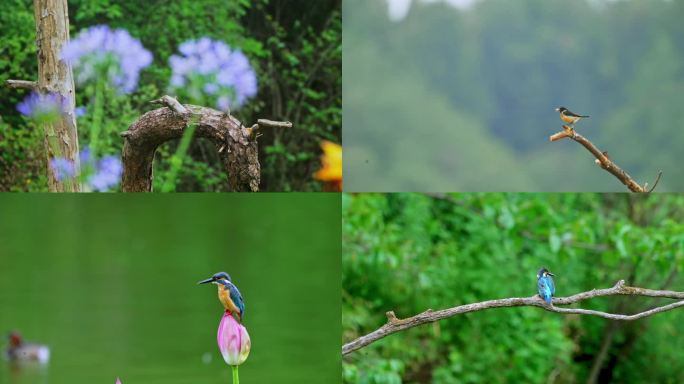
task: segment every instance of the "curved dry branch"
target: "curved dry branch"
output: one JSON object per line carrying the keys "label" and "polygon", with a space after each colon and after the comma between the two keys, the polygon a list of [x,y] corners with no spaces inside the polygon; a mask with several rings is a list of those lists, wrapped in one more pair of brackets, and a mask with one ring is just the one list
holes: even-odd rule
{"label": "curved dry branch", "polygon": [[[429,309],[422,313],[405,319],[398,319],[392,310],[386,313],[388,322],[378,329],[343,345],[341,354],[346,355],[391,334],[424,324],[433,322],[461,314],[495,308],[525,306],[539,307],[551,312],[566,314],[592,315],[614,320],[621,320],[628,321],[642,318],[679,307],[684,306],[684,292],[664,290],[656,290],[626,286],[624,280],[620,280],[614,287],[603,289],[596,289],[566,297],[553,298],[552,307],[548,305],[537,295],[523,298],[508,298],[463,305],[436,311]],[[559,308],[553,305],[566,305],[592,298],[613,295],[642,296],[681,299],[683,300],[631,315],[613,314],[599,311],[576,308]]]}
{"label": "curved dry branch", "polygon": [[596,159],[596,163],[602,168],[612,174],[633,192],[644,193],[649,193],[653,191],[657,185],[663,172],[659,171],[653,186],[648,190],[648,182],[642,186],[635,181],[632,177],[619,167],[607,156],[607,152],[600,151],[594,144],[567,125],[563,125],[563,131],[551,135],[549,141],[557,141],[565,138],[569,138],[583,145]]}
{"label": "curved dry branch", "polygon": [[[226,113],[209,108],[179,103],[176,99],[169,96],[164,96],[152,103],[164,105],[164,107],[147,112],[131,125],[128,130],[121,133],[125,140],[122,157],[123,161],[123,169],[122,191],[127,192],[144,192],[152,190],[152,169],[155,151],[157,147],[167,141],[181,138],[186,127],[190,124],[196,124],[195,137],[205,138],[213,142],[228,174],[230,190],[235,191],[258,191],[260,179],[260,167],[258,156],[257,135],[254,134],[255,127],[247,128],[236,118]],[[280,126],[292,127],[290,122],[273,122],[265,120],[270,123],[276,123]],[[259,127],[260,123],[254,125]]]}

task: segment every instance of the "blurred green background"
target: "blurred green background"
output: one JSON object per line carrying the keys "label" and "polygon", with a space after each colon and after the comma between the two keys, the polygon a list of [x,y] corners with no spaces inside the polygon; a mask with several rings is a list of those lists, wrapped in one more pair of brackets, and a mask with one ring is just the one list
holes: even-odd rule
{"label": "blurred green background", "polygon": [[[259,140],[262,191],[319,191],[323,186],[311,176],[320,166],[320,140],[341,141],[341,54],[341,0],[185,0],[163,1],[113,0],[68,0],[72,38],[84,28],[100,24],[125,29],[155,56],[152,65],[141,72],[139,87],[135,93],[112,101],[105,108],[104,153],[120,155],[123,142],[119,134],[144,113],[157,107],[148,103],[165,94],[172,73],[167,61],[182,42],[206,36],[226,42],[229,46],[244,52],[257,73],[258,95],[232,114],[249,126],[259,118],[292,121],[293,129],[267,129]],[[26,95],[25,91],[9,89],[3,85],[6,79],[37,79],[36,34],[32,0],[3,0],[0,15],[0,148],[0,191],[47,191],[42,130],[34,127],[16,111],[16,106]],[[179,176],[177,191],[225,191],[228,187],[225,172],[212,143],[201,139],[194,141]],[[155,158],[154,186],[157,191],[169,175],[170,157],[176,150],[177,142],[161,145]],[[88,143],[89,121],[87,116],[78,120],[81,149]],[[83,89],[77,86],[76,105],[91,107]]]}
{"label": "blurred green background", "polygon": [[216,333],[222,313],[215,286],[195,285],[218,271],[227,271],[241,291],[246,303],[244,323],[251,335],[252,349],[248,360],[239,368],[243,383],[319,383],[340,381],[339,337],[340,333],[340,200],[338,194],[266,194],[262,195],[192,196],[188,195],[148,196],[0,196],[0,331],[4,348],[6,330],[19,329],[27,339],[44,343],[51,347],[52,358],[46,369],[15,369],[0,358],[0,383],[13,384],[78,383],[113,383],[118,375],[125,383],[230,383],[230,367],[224,363],[216,343]]}
{"label": "blurred green background", "polygon": [[[440,309],[497,298],[533,296],[536,292],[536,273],[542,265],[556,274],[556,296],[567,296],[592,289],[612,287],[620,278],[635,286],[684,291],[684,196],[671,194],[511,194],[492,193],[426,196],[418,194],[343,194],[342,322],[344,343],[375,330],[387,322],[385,311],[393,310],[399,318],[410,317],[429,308]],[[343,360],[343,375],[345,383],[679,383],[684,382],[683,309],[678,309],[631,322],[614,322],[592,316],[562,315],[531,307],[486,310],[462,315],[394,334],[346,356]],[[583,301],[580,307],[616,313],[636,313],[673,300],[614,296]]]}
{"label": "blurred green background", "polygon": [[628,191],[618,180],[595,165],[590,152],[571,140],[549,143],[549,136],[561,129],[561,122],[554,108],[560,105],[592,117],[577,124],[576,128],[641,183],[652,184],[659,169],[664,171],[658,191],[684,191],[684,169],[681,165],[684,136],[680,116],[681,102],[684,91],[684,1],[651,0],[627,1],[589,0],[447,0],[347,0],[343,6],[344,162],[345,191]]}

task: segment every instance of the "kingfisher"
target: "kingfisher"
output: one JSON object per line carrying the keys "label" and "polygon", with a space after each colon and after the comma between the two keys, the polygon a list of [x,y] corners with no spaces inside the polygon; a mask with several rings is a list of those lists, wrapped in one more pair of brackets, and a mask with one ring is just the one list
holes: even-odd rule
{"label": "kingfisher", "polygon": [[578,121],[582,118],[587,118],[591,116],[586,115],[580,115],[573,112],[562,106],[555,109],[560,115],[561,120],[573,126]]}
{"label": "kingfisher", "polygon": [[200,284],[212,283],[218,285],[218,296],[219,300],[223,305],[226,310],[235,315],[236,319],[241,323],[244,315],[245,305],[240,292],[231,279],[228,273],[224,272],[219,272],[208,278],[197,283]]}
{"label": "kingfisher", "polygon": [[6,358],[11,361],[19,362],[24,361],[36,361],[40,363],[47,363],[50,356],[50,352],[48,347],[44,345],[34,343],[26,342],[22,338],[20,333],[16,331],[12,331],[8,335],[9,344],[5,352]]}
{"label": "kingfisher", "polygon": [[537,287],[539,296],[549,305],[551,305],[552,297],[555,293],[555,285],[553,279],[554,274],[550,272],[545,268],[541,268],[538,272],[537,277]]}

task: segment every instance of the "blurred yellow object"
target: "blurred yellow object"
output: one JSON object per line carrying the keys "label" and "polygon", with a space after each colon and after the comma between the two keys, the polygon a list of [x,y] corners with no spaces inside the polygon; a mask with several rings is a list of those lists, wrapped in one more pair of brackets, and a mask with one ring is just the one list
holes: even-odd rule
{"label": "blurred yellow object", "polygon": [[342,146],[332,142],[323,140],[321,144],[324,153],[321,158],[322,167],[314,175],[315,178],[326,183],[332,190],[338,191],[342,191]]}

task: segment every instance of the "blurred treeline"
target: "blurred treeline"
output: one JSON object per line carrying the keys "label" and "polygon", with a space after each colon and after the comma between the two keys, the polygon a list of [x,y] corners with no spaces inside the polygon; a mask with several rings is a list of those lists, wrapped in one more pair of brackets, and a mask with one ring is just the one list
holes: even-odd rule
{"label": "blurred treeline", "polygon": [[[557,296],[566,296],[596,288],[609,288],[622,278],[628,285],[683,291],[684,243],[684,196],[671,194],[648,195],[608,194],[489,194],[418,195],[414,194],[343,194],[343,339],[345,343],[382,326],[386,321],[385,312],[392,310],[402,319],[429,309],[440,309],[497,298],[528,297],[536,294],[536,272],[542,265],[556,274]],[[584,383],[684,383],[684,334],[681,329],[684,310],[678,309],[631,322],[614,322],[592,316],[562,315],[527,306],[474,312],[392,335],[344,357],[344,383]],[[633,314],[672,300],[614,296],[583,301],[579,307],[617,313]]]}
{"label": "blurred treeline", "polygon": [[[266,130],[259,140],[262,172],[261,191],[320,190],[321,186],[311,176],[319,168],[320,140],[325,139],[340,142],[341,131],[341,0],[306,1],[264,0],[180,0],[168,2],[160,1],[68,0],[72,37],[82,29],[97,24],[126,29],[154,54],[153,65],[142,72],[138,90],[114,110],[126,110],[124,114],[107,115],[107,131],[110,135],[106,152],[119,153],[123,142],[116,134],[125,130],[140,114],[157,107],[148,103],[166,93],[171,72],[168,62],[169,56],[176,52],[180,43],[205,36],[224,41],[232,47],[244,51],[258,74],[258,97],[233,114],[248,125],[258,118],[293,121],[295,127],[290,130]],[[42,131],[27,124],[14,107],[26,94],[0,85],[0,190],[27,191],[46,191]],[[9,79],[37,79],[36,36],[32,0],[5,0],[0,15],[0,84]],[[221,191],[227,188],[226,177],[213,145],[203,140],[196,140],[192,145],[176,191]],[[170,166],[168,157],[175,152],[176,142],[160,147],[155,163],[155,190],[159,186]],[[87,102],[77,87],[77,105],[87,106]],[[87,138],[87,129],[80,127],[81,140]],[[79,126],[88,123],[79,121]]]}
{"label": "blurred treeline", "polygon": [[386,0],[350,0],[344,2],[344,102],[345,190],[355,191],[627,191],[621,183],[594,164],[592,155],[570,139],[550,144],[547,137],[560,130],[562,124],[553,108],[563,106],[592,117],[579,123],[576,128],[640,182],[652,184],[659,168],[664,172],[658,191],[684,191],[684,169],[681,164],[684,135],[680,118],[684,79],[684,2],[661,0],[618,1],[596,0],[483,0],[466,9],[455,8],[442,1],[412,1],[408,15],[398,22],[389,21]]}

